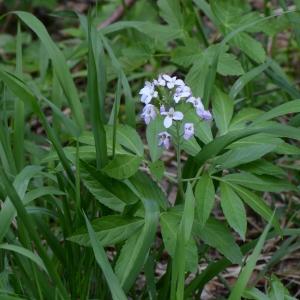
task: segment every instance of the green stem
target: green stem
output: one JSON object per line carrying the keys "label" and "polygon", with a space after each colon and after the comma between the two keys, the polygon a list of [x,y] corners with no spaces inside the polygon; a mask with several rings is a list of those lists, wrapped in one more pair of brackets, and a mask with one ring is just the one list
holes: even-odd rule
{"label": "green stem", "polygon": [[177,142],[176,150],[177,166],[177,175],[178,187],[178,191],[181,198],[183,195],[183,190],[182,177],[181,160],[180,155],[181,157],[181,152],[180,135],[180,126],[177,122],[176,126]]}

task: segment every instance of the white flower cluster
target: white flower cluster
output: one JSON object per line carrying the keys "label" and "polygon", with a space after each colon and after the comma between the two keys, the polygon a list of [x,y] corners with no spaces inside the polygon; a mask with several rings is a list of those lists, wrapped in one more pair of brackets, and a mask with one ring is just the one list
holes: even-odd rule
{"label": "white flower cluster", "polygon": [[[183,80],[172,77],[166,74],[163,74],[151,82],[147,81],[145,82],[145,86],[140,90],[141,102],[145,104],[141,116],[147,125],[159,115],[164,116],[163,126],[167,129],[171,127],[173,123],[182,121],[183,125],[183,138],[186,140],[190,139],[194,134],[194,123],[184,123],[184,115],[182,111],[176,110],[176,106],[183,102],[192,104],[195,109],[196,114],[203,120],[211,120],[213,115],[207,110],[205,110],[200,97],[196,98],[192,95],[191,88],[185,84]],[[167,149],[170,147],[171,141],[171,136],[166,130],[158,134],[159,141],[158,145]]]}

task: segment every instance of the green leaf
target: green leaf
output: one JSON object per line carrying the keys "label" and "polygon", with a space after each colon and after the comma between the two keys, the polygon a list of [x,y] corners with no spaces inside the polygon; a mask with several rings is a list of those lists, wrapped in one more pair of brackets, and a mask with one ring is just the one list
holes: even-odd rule
{"label": "green leaf", "polygon": [[269,67],[269,63],[267,62],[252,69],[248,72],[244,74],[238,79],[237,79],[233,85],[230,90],[229,96],[231,99],[235,99],[236,97],[243,89],[249,82],[255,79],[261,74]]}
{"label": "green leaf", "polygon": [[149,163],[149,168],[151,173],[157,180],[161,180],[163,178],[165,169],[163,161],[159,160],[157,160],[157,161]]}
{"label": "green leaf", "polygon": [[277,177],[281,178],[286,176],[286,173],[278,166],[266,160],[261,159],[251,163],[240,166],[240,169],[249,173],[255,174],[258,175],[268,175]]}
{"label": "green leaf", "polygon": [[191,184],[188,182],[187,188],[184,199],[184,207],[178,231],[176,237],[175,255],[172,261],[171,291],[170,299],[175,299],[175,294],[177,299],[183,299],[184,295],[184,291],[185,273],[184,275],[187,253],[185,250],[187,243],[190,241],[194,220],[195,200]]}
{"label": "green leaf", "polygon": [[125,179],[130,177],[136,173],[142,161],[142,158],[138,156],[132,155],[122,155],[118,154],[120,155],[116,155],[114,159],[109,162],[102,170],[102,171],[110,177],[121,180]]}
{"label": "green leaf", "polygon": [[146,129],[146,133],[147,143],[149,147],[150,154],[152,161],[155,161],[159,159],[163,151],[163,149],[162,148],[158,146],[158,134],[163,131],[165,131],[165,129],[163,126],[163,120],[161,116],[157,116],[154,120],[150,122]]}
{"label": "green leaf", "polygon": [[[135,217],[129,217],[117,215],[109,215],[93,220],[91,223],[97,239],[103,247],[116,244],[121,242],[127,239],[136,232],[142,227],[144,223],[143,219]],[[77,230],[68,240],[79,244],[85,246],[90,246],[90,240],[89,235],[86,228],[84,227]]]}
{"label": "green leaf", "polygon": [[232,235],[225,224],[213,218],[209,218],[204,227],[201,228],[200,224],[197,224],[197,220],[194,226],[195,234],[201,238],[205,243],[212,247],[216,249],[221,253],[228,259],[233,263],[241,264],[242,260],[242,254],[240,249],[237,244],[236,244]]}
{"label": "green leaf", "polygon": [[80,163],[80,172],[81,178],[83,182],[86,187],[90,192],[99,202],[108,207],[116,211],[122,212],[126,205],[130,205],[135,203],[139,200],[134,193],[123,183],[106,177],[94,168],[87,164],[82,161]]}
{"label": "green leaf", "polygon": [[120,21],[112,24],[106,27],[101,29],[100,32],[106,35],[107,34],[113,33],[117,31],[122,30],[129,28],[132,28],[150,37],[156,41],[160,42],[165,43],[174,39],[182,37],[182,31],[178,29],[171,26],[166,26],[150,22],[136,21]]}
{"label": "green leaf", "polygon": [[[205,96],[204,95],[205,85],[208,77],[210,68],[212,68],[212,64],[214,63],[214,58],[217,53],[220,52],[219,59],[217,63],[216,70],[218,73],[224,76],[236,75],[240,75],[244,73],[244,72],[240,64],[232,54],[225,53],[230,47],[218,44],[209,47],[202,53],[201,57],[195,56],[195,60],[192,67],[189,71],[186,77],[186,81],[191,87],[194,95],[201,97]],[[199,51],[195,49],[195,54]]]}
{"label": "green leaf", "polygon": [[140,171],[137,172],[137,173],[125,182],[132,190],[136,191],[136,195],[150,201],[154,201],[164,210],[166,210],[169,204],[165,194],[157,183],[156,183],[146,174]]}
{"label": "green leaf", "polygon": [[123,247],[117,260],[115,268],[116,274],[119,279],[121,284],[125,291],[129,291],[140,271],[146,261],[151,246],[155,238],[159,216],[159,207],[156,202],[152,199],[146,199],[140,194],[140,198],[142,201],[144,206],[145,212],[145,218],[144,225],[141,230],[137,232],[128,239]]}
{"label": "green leaf", "polygon": [[249,188],[260,191],[266,191],[275,192],[290,191],[295,189],[295,187],[290,183],[287,180],[275,178],[273,177],[264,175],[260,176],[245,172],[241,172],[239,173],[229,174],[223,177],[223,180],[234,184],[238,184],[243,186]]}
{"label": "green leaf", "polygon": [[[144,146],[142,141],[139,135],[135,129],[130,126],[126,125],[121,125],[121,124],[117,126],[116,141],[121,145],[130,150],[136,154],[141,157],[143,157],[144,151]],[[108,127],[107,129],[108,133],[110,131],[110,127]]]}
{"label": "green leaf", "polygon": [[243,297],[247,299],[260,300],[269,300],[271,299],[259,290],[255,288],[251,288],[253,289],[245,290],[243,293]]}
{"label": "green leaf", "polygon": [[35,263],[42,269],[46,272],[47,272],[47,270],[43,262],[39,256],[33,252],[23,247],[11,244],[0,244],[0,249],[11,251],[19,254],[30,259],[31,260]]}
{"label": "green leaf", "polygon": [[254,125],[255,124],[272,119],[277,117],[283,115],[291,113],[295,113],[300,112],[300,100],[294,100],[280,105],[261,115],[254,121]]}
{"label": "green leaf", "polygon": [[[40,166],[26,166],[16,177],[14,181],[13,185],[21,200],[25,200],[24,197],[28,187],[30,180],[39,173],[42,169]],[[2,241],[9,229],[14,217],[16,216],[16,210],[11,200],[7,197],[1,208],[0,215],[0,241]]]}
{"label": "green leaf", "polygon": [[253,252],[249,258],[245,266],[242,270],[232,290],[228,299],[231,300],[241,299],[243,293],[250,278],[263,247],[266,238],[271,226],[274,214],[264,230],[257,243]]}
{"label": "green leaf", "polygon": [[[230,184],[239,195],[246,204],[263,218],[269,222],[272,216],[272,211],[264,201],[263,199],[258,196],[254,193],[238,185],[237,185],[230,183]],[[280,226],[278,221],[276,217],[274,217],[273,220],[273,224],[277,231],[281,232]]]}
{"label": "green leaf", "polygon": [[243,240],[245,240],[245,236],[247,228],[247,218],[245,208],[242,201],[236,193],[225,183],[221,182],[220,186],[221,190],[221,205],[222,209],[227,221],[232,228],[240,235]]}
{"label": "green leaf", "polygon": [[176,28],[181,29],[183,26],[183,20],[182,11],[180,5],[180,1],[178,0],[158,0],[157,4],[160,10],[160,15],[172,28]]}
{"label": "green leaf", "polygon": [[228,132],[228,126],[231,120],[233,112],[233,102],[230,97],[229,97],[224,93],[218,89],[215,89],[215,90],[212,97],[212,103],[213,113],[214,119],[219,130],[219,134],[222,135]]}
{"label": "green leaf", "polygon": [[232,38],[231,43],[236,46],[252,59],[258,63],[262,63],[264,62],[266,58],[266,54],[264,48],[263,48],[261,43],[257,41],[248,34],[243,32],[239,33]]}
{"label": "green leaf", "polygon": [[261,110],[254,108],[249,107],[241,109],[239,112],[238,111],[232,119],[230,124],[229,129],[232,130],[244,128],[248,125],[246,124],[253,122],[253,120],[257,118],[257,116],[258,116],[263,113]]}
{"label": "green leaf", "polygon": [[229,151],[224,154],[216,159],[214,163],[215,163],[216,167],[224,169],[231,168],[233,168],[240,165],[259,159],[276,148],[276,145],[272,144],[262,144],[260,145],[252,145],[248,147],[244,147],[232,150]]}
{"label": "green leaf", "polygon": [[99,169],[105,166],[108,162],[107,149],[106,135],[104,127],[105,121],[105,116],[104,112],[105,106],[103,94],[101,94],[100,87],[100,75],[103,79],[103,75],[105,74],[105,70],[100,70],[99,54],[103,52],[103,47],[101,42],[97,37],[96,29],[92,24],[91,16],[89,16],[88,21],[88,68],[87,70],[88,74],[87,79],[87,93],[90,106],[90,112],[92,124],[92,130],[94,137],[96,153],[96,157],[97,167]]}
{"label": "green leaf", "polygon": [[289,295],[288,291],[280,281],[275,275],[272,275],[271,280],[271,289],[269,293],[270,298],[276,300],[286,299],[285,298],[285,294]]}
{"label": "green leaf", "polygon": [[196,43],[191,43],[190,45],[186,46],[180,46],[175,48],[171,55],[172,59],[173,62],[184,67],[188,67],[193,64],[193,63],[202,59],[202,51],[198,44]]}
{"label": "green leaf", "polygon": [[[180,210],[172,210],[165,212],[160,215],[160,223],[162,236],[165,248],[171,257],[175,257],[176,242],[177,234],[179,227],[181,218],[182,210],[182,206]],[[190,271],[193,272],[198,263],[198,256],[197,252],[198,252],[194,239],[190,237],[190,239],[185,246],[186,258],[186,263],[185,267],[186,271]]]}
{"label": "green leaf", "polygon": [[91,243],[96,260],[103,273],[109,287],[112,297],[113,300],[126,300],[127,298],[123,290],[117,277],[113,271],[110,264],[104,249],[103,247],[97,239],[97,238],[92,226],[89,221],[86,215],[84,214],[86,224],[90,238]]}
{"label": "green leaf", "polygon": [[199,223],[201,227],[203,227],[208,219],[212,210],[214,205],[215,195],[215,191],[212,179],[210,177],[206,172],[199,180],[196,186],[195,192],[196,206],[196,214],[197,220]]}
{"label": "green leaf", "polygon": [[52,62],[57,77],[62,87],[75,118],[80,128],[83,129],[84,125],[84,117],[82,108],[76,88],[69,71],[67,63],[62,53],[53,41],[49,35],[44,25],[33,15],[27,12],[15,11],[14,13],[33,31],[34,31],[41,41],[45,48]]}

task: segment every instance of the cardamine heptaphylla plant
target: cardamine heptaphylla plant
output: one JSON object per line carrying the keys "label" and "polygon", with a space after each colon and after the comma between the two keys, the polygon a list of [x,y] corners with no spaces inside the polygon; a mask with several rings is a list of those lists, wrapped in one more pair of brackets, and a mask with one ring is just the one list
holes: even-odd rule
{"label": "cardamine heptaphylla plant", "polygon": [[[185,140],[189,140],[194,134],[194,123],[188,122],[185,119],[185,112],[190,106],[194,107],[195,112],[201,120],[211,120],[212,116],[210,112],[204,108],[201,98],[193,96],[191,89],[183,80],[165,74],[157,76],[159,77],[151,82],[146,81],[144,87],[140,90],[141,102],[146,105],[143,108],[141,116],[147,125],[160,114],[163,118],[163,124],[165,131],[160,132],[158,135],[158,145],[166,149],[170,148],[172,137],[180,145],[182,138]],[[174,135],[170,130],[173,125],[176,130]]]}

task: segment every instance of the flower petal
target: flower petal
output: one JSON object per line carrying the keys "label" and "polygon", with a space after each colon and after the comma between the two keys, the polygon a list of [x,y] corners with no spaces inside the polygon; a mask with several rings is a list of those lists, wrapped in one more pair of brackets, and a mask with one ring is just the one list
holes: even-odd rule
{"label": "flower petal", "polygon": [[179,111],[175,111],[173,115],[173,119],[176,120],[182,120],[183,118],[183,113]]}
{"label": "flower petal", "polygon": [[164,127],[167,128],[171,127],[172,125],[172,118],[168,116],[166,116],[164,120]]}
{"label": "flower petal", "polygon": [[162,75],[163,79],[165,79],[167,81],[171,81],[172,80],[170,76],[166,74],[164,74]]}

